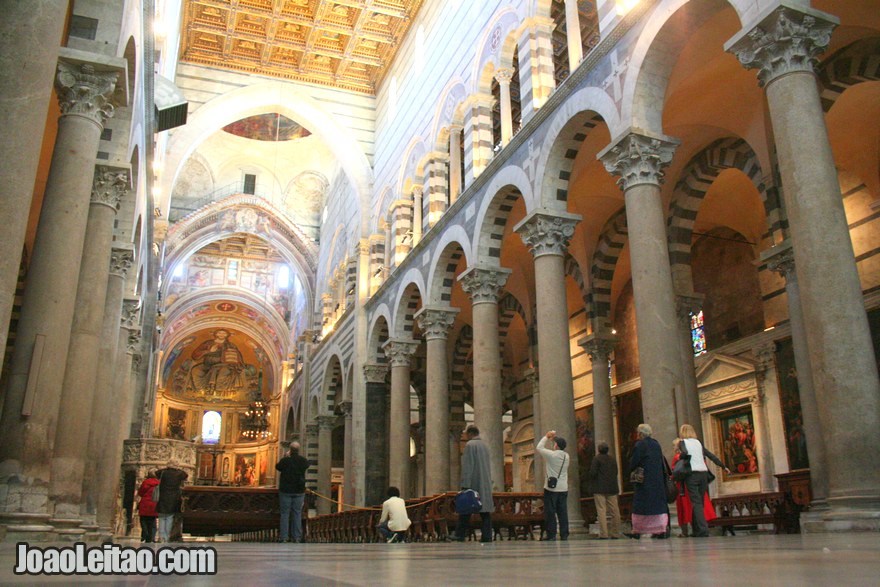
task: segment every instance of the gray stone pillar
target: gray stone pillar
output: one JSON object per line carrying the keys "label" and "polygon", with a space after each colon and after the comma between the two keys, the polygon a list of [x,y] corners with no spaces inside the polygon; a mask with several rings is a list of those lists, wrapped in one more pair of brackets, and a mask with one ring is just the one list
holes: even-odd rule
{"label": "gray stone pillar", "polygon": [[388,439],[390,435],[386,421],[388,415],[389,393],[386,381],[388,367],[383,364],[366,364],[363,368],[366,389],[364,467],[365,474],[364,497],[364,504],[371,506],[381,504],[385,498],[385,490],[388,486],[388,462],[390,451]]}
{"label": "gray stone pillar", "polygon": [[677,142],[667,137],[652,136],[632,129],[598,155],[608,171],[621,177],[618,184],[624,192],[628,228],[637,329],[643,409],[646,423],[652,426],[655,437],[667,453],[671,449],[673,440],[677,435],[675,411],[673,407],[675,388],[682,385],[682,373],[678,327],[666,235],[665,214],[660,192],[662,169],[670,163]]}
{"label": "gray stone pillar", "polygon": [[410,442],[410,427],[411,423],[410,406],[410,364],[412,356],[418,347],[418,343],[410,340],[390,339],[382,346],[391,364],[391,371],[389,459],[389,484],[400,488],[402,498],[413,497],[409,494]]}
{"label": "gray stone pillar", "polygon": [[69,2],[65,0],[35,0],[31,2],[4,2],[3,7],[4,32],[0,40],[0,125],[6,137],[15,137],[0,144],[0,175],[3,179],[0,189],[0,216],[3,220],[3,229],[0,233],[0,275],[0,364],[3,364],[10,318],[17,285],[20,261],[34,188],[34,180],[39,162],[43,134],[39,131],[44,127],[51,98],[52,82]]}
{"label": "gray stone pillar", "polygon": [[412,244],[413,248],[419,243],[422,237],[423,221],[423,201],[424,187],[420,185],[417,185],[412,187],[413,207]]}
{"label": "gray stone pillar", "polygon": [[510,68],[501,68],[496,70],[494,76],[499,85],[500,94],[501,142],[502,147],[508,144],[513,135],[512,107],[511,103],[510,84],[514,74],[514,70]]}
{"label": "gray stone pillar", "polygon": [[[566,295],[564,256],[576,225],[582,218],[577,215],[547,210],[537,210],[529,215],[514,228],[534,255],[539,364],[541,371],[540,383],[541,393],[541,423],[545,428],[556,430],[558,435],[570,442],[568,452],[572,461],[569,471],[568,509],[572,533],[583,529],[580,505],[580,478],[577,453],[577,432],[574,411],[574,395],[572,377],[568,306]],[[541,430],[534,433],[538,439],[545,430]]]}
{"label": "gray stone pillar", "polygon": [[573,73],[580,63],[583,57],[583,43],[581,37],[581,31],[579,19],[579,12],[577,0],[564,0],[565,8],[565,16],[568,52],[570,73]]}
{"label": "gray stone pillar", "polygon": [[448,440],[450,447],[450,469],[449,473],[450,479],[450,487],[454,490],[460,487],[461,471],[461,438],[464,426],[460,423],[455,423],[450,425]]}
{"label": "gray stone pillar", "polygon": [[449,156],[449,205],[452,205],[458,198],[462,190],[461,144],[463,127],[460,125],[450,125],[449,130],[450,135],[449,140],[450,147]]}
{"label": "gray stone pillar", "polygon": [[352,442],[353,438],[352,405],[352,401],[344,401],[339,406],[343,416],[344,424],[344,451],[343,462],[344,472],[343,499],[346,505],[353,505],[355,501],[354,494],[354,483],[355,475],[353,471],[353,464],[352,460],[353,450]]}
{"label": "gray stone pillar", "polygon": [[[14,522],[17,514],[36,514],[41,523],[48,519],[48,487],[50,480],[52,445],[56,429],[64,372],[56,363],[66,361],[69,346],[81,257],[83,249],[97,148],[104,122],[113,112],[111,101],[117,73],[97,73],[88,65],[75,67],[62,62],[58,64],[56,87],[62,112],[34,246],[12,360],[0,430],[0,495],[4,496],[0,523]],[[10,252],[18,259],[19,250]]]}
{"label": "gray stone pillar", "polygon": [[818,55],[825,50],[838,19],[800,4],[782,3],[763,12],[755,19],[756,25],[745,28],[724,46],[747,68],[757,68],[759,81],[764,86],[775,138],[785,206],[787,212],[805,323],[810,325],[806,333],[826,449],[829,478],[829,505],[838,511],[826,515],[816,529],[880,528],[880,470],[871,451],[865,449],[865,431],[880,429],[880,386],[857,268],[813,67]]}
{"label": "gray stone pillar", "polygon": [[[336,498],[331,492],[332,485],[331,483],[332,433],[337,421],[335,416],[327,415],[317,416],[318,432],[317,493],[326,498]],[[319,515],[332,513],[332,503],[326,499],[319,497],[317,503],[317,511]]]}
{"label": "gray stone pillar", "polygon": [[702,414],[700,404],[699,391],[696,378],[694,355],[690,317],[691,313],[697,314],[702,306],[704,296],[693,292],[676,295],[676,309],[678,320],[680,350],[683,376],[680,397],[676,397],[676,410],[679,420],[679,424],[688,423],[693,426],[699,439],[703,441]]}
{"label": "gray stone pillar", "polygon": [[614,434],[614,419],[612,413],[611,381],[608,372],[610,355],[617,341],[616,337],[608,333],[594,333],[577,342],[589,354],[592,364],[594,436],[596,445],[604,441],[609,445],[609,453],[613,456],[616,452],[616,446]]}
{"label": "gray stone pillar", "polygon": [[[96,518],[98,506],[99,472],[104,465],[102,458],[104,448],[109,441],[109,429],[119,408],[114,387],[114,377],[119,340],[119,326],[122,313],[126,274],[134,262],[134,254],[131,247],[114,247],[111,252],[110,267],[103,313],[100,346],[100,359],[97,369],[95,388],[91,410],[88,446],[83,482],[82,496],[83,504],[82,512],[85,526],[92,530],[96,530]],[[137,315],[138,307],[138,300],[132,299],[126,303],[126,318]]]}
{"label": "gray stone pillar", "polygon": [[800,293],[790,241],[785,241],[761,253],[761,258],[770,270],[778,273],[784,277],[787,297],[799,397],[803,422],[803,430],[806,437],[809,462],[812,500],[811,507],[826,507],[828,494],[828,468],[824,441],[822,437],[820,419],[807,343],[807,337],[800,297]]}
{"label": "gray stone pillar", "polygon": [[472,266],[458,276],[464,291],[472,298],[473,336],[474,417],[476,426],[480,429],[481,437],[487,446],[492,460],[491,471],[494,491],[504,491],[504,449],[503,438],[500,347],[499,343],[498,298],[510,274],[511,270],[498,267]]}
{"label": "gray stone pillar", "polygon": [[[538,373],[534,368],[528,368],[524,374],[527,384],[532,392],[533,428],[533,442],[536,444],[540,437],[542,429],[541,408],[540,387]],[[536,481],[540,478],[539,472],[543,470],[543,461],[539,453],[535,450],[533,458],[533,466],[536,473],[535,477]],[[537,490],[536,486],[533,490]]]}
{"label": "gray stone pillar", "polygon": [[757,361],[756,372],[757,393],[749,399],[752,405],[752,409],[756,434],[756,448],[759,461],[759,475],[761,490],[765,492],[771,492],[776,490],[775,467],[769,429],[766,414],[766,396],[765,392],[768,373],[772,371],[775,365],[775,343],[770,343],[753,350]]}
{"label": "gray stone pillar", "polygon": [[460,310],[456,308],[446,307],[423,307],[415,316],[425,337],[427,350],[426,381],[425,456],[426,460],[425,483],[425,494],[431,495],[453,489],[449,477],[450,470],[449,465],[450,459],[449,426],[450,422],[447,347],[448,332]]}
{"label": "gray stone pillar", "polygon": [[130,185],[128,169],[102,167],[96,168],[87,228],[88,237],[83,250],[76,300],[76,309],[67,359],[52,464],[50,497],[54,503],[54,517],[52,522],[60,534],[80,534],[84,531],[79,528],[83,477],[88,445],[89,428],[100,347],[100,340],[107,289],[113,232],[113,223],[121,199]]}

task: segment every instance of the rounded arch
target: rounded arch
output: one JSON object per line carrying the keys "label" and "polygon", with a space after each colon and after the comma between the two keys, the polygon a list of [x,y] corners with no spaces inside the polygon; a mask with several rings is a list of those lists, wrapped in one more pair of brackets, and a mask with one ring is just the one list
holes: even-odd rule
{"label": "rounded arch", "polygon": [[[277,112],[301,123],[325,142],[336,157],[357,192],[361,214],[361,236],[365,236],[367,228],[365,214],[369,207],[373,177],[371,166],[362,148],[348,130],[337,123],[333,115],[326,111],[317,100],[288,83],[280,81],[269,81],[241,88],[216,97],[203,105],[189,116],[187,124],[174,134],[168,146],[166,165],[167,172],[163,180],[162,193],[170,194],[185,161],[210,135],[237,120],[264,113]],[[170,200],[163,201],[163,213],[167,216]]]}
{"label": "rounded arch", "polygon": [[[491,75],[494,70],[502,66],[503,54],[507,59],[507,64],[512,63],[513,52],[516,48],[515,34],[522,20],[514,7],[507,6],[499,9],[485,28],[485,34],[477,46],[480,48],[477,54],[472,77],[474,84],[472,89],[473,93],[491,93]],[[514,34],[514,40],[511,44],[508,38]],[[488,84],[485,76],[488,69]]]}
{"label": "rounded arch", "polygon": [[368,347],[368,363],[373,364],[387,364],[387,358],[381,346],[389,339],[391,314],[386,304],[382,304],[373,311],[369,330]]}
{"label": "rounded arch", "polygon": [[400,174],[398,180],[398,193],[403,197],[407,196],[411,187],[412,183],[422,183],[418,180],[424,175],[424,163],[427,159],[429,154],[429,150],[420,136],[416,136],[411,139],[410,144],[405,151],[405,155],[403,159],[405,163],[401,167]]}
{"label": "rounded arch", "polygon": [[289,406],[287,412],[284,428],[282,436],[287,443],[292,441],[296,432],[295,415],[293,406]]}
{"label": "rounded arch", "polygon": [[345,389],[342,368],[342,361],[339,354],[334,352],[330,357],[325,366],[321,395],[323,399],[321,403],[324,407],[325,413],[331,414],[335,412],[336,405],[344,401],[344,391]]}
{"label": "rounded arch", "polygon": [[470,248],[470,243],[466,232],[459,224],[447,228],[435,250],[440,251],[439,255],[435,255],[435,261],[429,272],[427,295],[428,303],[445,305],[450,303],[456,268],[463,256],[467,267],[468,259],[467,252]]}
{"label": "rounded arch", "polygon": [[611,216],[601,231],[598,243],[592,257],[590,270],[591,286],[587,302],[587,313],[594,332],[603,332],[610,331],[612,326],[611,304],[612,284],[615,268],[626,243],[628,235],[625,208],[621,207],[618,211]]}
{"label": "rounded arch", "polygon": [[503,237],[503,228],[506,224],[512,204],[518,199],[522,197],[526,208],[526,213],[531,212],[529,204],[533,199],[533,193],[525,171],[510,164],[497,173],[484,191],[485,194],[495,194],[490,198],[483,198],[476,222],[477,230],[473,245],[473,258],[481,261],[486,260],[489,264],[496,265],[500,262],[501,248],[501,241]]}
{"label": "rounded arch", "polygon": [[829,112],[838,99],[846,89],[861,83],[880,80],[880,36],[875,36],[858,40],[837,51],[821,62],[817,69],[817,74],[822,86],[821,100],[824,112]]}
{"label": "rounded arch", "polygon": [[414,326],[413,317],[425,298],[424,292],[426,291],[422,274],[418,269],[410,269],[402,277],[400,281],[401,285],[395,298],[394,305],[394,318],[391,331],[394,337],[411,338]]}
{"label": "rounded arch", "polygon": [[448,127],[452,124],[463,124],[463,116],[461,112],[461,107],[467,97],[467,92],[463,83],[459,77],[448,82],[447,86],[441,93],[441,98],[438,103],[435,113],[431,136],[434,141],[434,148],[440,151],[448,150]]}

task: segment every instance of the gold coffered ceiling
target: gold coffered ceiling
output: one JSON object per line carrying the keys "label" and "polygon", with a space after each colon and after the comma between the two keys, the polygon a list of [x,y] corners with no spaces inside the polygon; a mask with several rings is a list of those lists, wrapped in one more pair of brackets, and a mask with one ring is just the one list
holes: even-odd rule
{"label": "gold coffered ceiling", "polygon": [[273,76],[364,93],[375,92],[423,0],[185,0],[181,55],[181,61]]}

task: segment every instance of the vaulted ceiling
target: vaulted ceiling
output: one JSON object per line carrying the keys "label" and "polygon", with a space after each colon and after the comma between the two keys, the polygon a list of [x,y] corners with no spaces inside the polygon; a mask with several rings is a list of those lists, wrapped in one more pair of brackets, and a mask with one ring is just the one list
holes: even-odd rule
{"label": "vaulted ceiling", "polygon": [[423,0],[184,0],[184,23],[181,41],[181,61],[323,85],[356,92],[374,94]]}

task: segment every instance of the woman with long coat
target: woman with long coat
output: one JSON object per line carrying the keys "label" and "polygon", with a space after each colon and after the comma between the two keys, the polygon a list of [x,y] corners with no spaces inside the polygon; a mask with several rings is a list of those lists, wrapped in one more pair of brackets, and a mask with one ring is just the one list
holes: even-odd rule
{"label": "woman with long coat", "polygon": [[666,475],[662,450],[659,443],[652,438],[652,428],[644,423],[637,427],[639,441],[635,445],[629,468],[630,474],[639,468],[643,469],[644,479],[642,483],[634,483],[632,514],[633,537],[637,538],[646,533],[657,538],[665,538],[669,520],[666,496]]}
{"label": "woman with long coat", "polygon": [[182,498],[182,485],[188,477],[187,473],[182,470],[173,467],[169,467],[156,472],[159,479],[159,497],[156,508],[159,519],[159,542],[168,543],[171,537],[174,515],[181,512]]}

